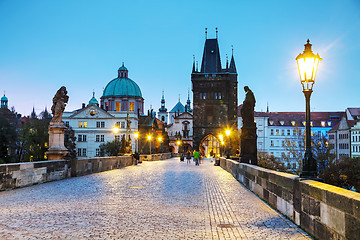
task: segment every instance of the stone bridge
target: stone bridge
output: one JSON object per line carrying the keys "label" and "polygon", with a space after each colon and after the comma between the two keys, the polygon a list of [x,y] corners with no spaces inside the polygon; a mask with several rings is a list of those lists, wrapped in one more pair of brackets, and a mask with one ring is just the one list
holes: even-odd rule
{"label": "stone bridge", "polygon": [[13,190],[0,192],[0,239],[309,239],[310,237],[293,223],[281,215],[251,192],[242,186],[231,174],[219,167],[214,167],[213,163],[206,159],[200,166],[180,162],[177,157],[162,161],[144,162],[138,165],[134,165],[123,168],[84,176],[65,179]]}

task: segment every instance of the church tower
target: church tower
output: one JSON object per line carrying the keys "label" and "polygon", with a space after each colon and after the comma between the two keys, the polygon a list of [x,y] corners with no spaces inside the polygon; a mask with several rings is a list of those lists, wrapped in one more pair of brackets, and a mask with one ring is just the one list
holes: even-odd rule
{"label": "church tower", "polygon": [[1,99],[1,108],[3,108],[7,109],[8,107],[8,99],[5,95],[4,93],[4,95]]}
{"label": "church tower", "polygon": [[162,93],[161,106],[161,108],[159,108],[158,117],[160,120],[166,124],[168,124],[168,116],[167,107],[166,109],[165,105],[164,90]]}
{"label": "church tower", "polygon": [[226,67],[222,68],[217,35],[215,39],[206,39],[204,49],[202,61],[200,70],[195,67],[195,60],[194,60],[192,72],[191,76],[193,96],[193,114],[194,118],[193,125],[193,145],[194,149],[199,149],[201,141],[206,137],[210,135],[216,137],[226,128],[230,127],[237,130],[237,73],[233,54],[231,58],[230,67],[226,62]]}

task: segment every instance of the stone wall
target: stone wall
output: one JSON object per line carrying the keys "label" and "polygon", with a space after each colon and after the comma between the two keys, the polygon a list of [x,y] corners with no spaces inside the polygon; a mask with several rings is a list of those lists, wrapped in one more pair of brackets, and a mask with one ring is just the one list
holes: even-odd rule
{"label": "stone wall", "polygon": [[160,154],[143,155],[140,155],[140,157],[139,162],[146,161],[156,161],[168,159],[172,157],[172,154],[170,153],[162,153]]}
{"label": "stone wall", "polygon": [[315,237],[319,239],[360,239],[360,194],[347,190],[323,183],[317,181],[301,179],[296,175],[289,174],[266,169],[252,165],[238,162],[232,160],[220,158],[220,166],[233,175],[235,178],[260,197]]}
{"label": "stone wall", "polygon": [[81,176],[99,172],[122,168],[128,166],[133,165],[134,163],[134,159],[130,156],[118,156],[114,157],[99,157],[86,159],[74,160],[71,161],[71,176],[73,177],[77,176]]}
{"label": "stone wall", "polygon": [[64,160],[55,160],[51,161],[31,162],[24,163],[2,164],[0,166],[0,191],[5,190],[37,184],[51,181],[58,180],[70,177],[70,165],[68,161]]}

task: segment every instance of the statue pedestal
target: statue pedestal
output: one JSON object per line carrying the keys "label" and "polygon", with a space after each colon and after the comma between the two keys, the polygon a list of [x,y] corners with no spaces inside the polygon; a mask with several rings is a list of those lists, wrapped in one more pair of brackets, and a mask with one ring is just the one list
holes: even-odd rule
{"label": "statue pedestal", "polygon": [[256,126],[251,126],[253,127],[243,127],[242,126],[241,131],[240,160],[241,163],[247,163],[255,165],[257,165],[257,143]]}
{"label": "statue pedestal", "polygon": [[67,128],[65,127],[63,122],[59,123],[54,123],[50,122],[49,129],[49,148],[47,152],[48,160],[56,160],[63,159],[64,157],[68,152],[67,148],[64,145],[64,134]]}

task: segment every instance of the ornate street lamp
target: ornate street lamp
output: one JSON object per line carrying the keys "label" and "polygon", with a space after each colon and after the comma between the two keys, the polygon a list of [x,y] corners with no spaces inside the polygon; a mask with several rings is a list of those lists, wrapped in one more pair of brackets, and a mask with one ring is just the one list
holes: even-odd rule
{"label": "ornate street lamp", "polygon": [[297,63],[301,82],[306,101],[306,122],[305,149],[305,153],[302,165],[302,172],[299,177],[306,178],[317,178],[317,164],[316,159],[312,156],[311,145],[311,133],[310,118],[310,98],[313,91],[312,89],[315,82],[315,79],[319,63],[322,59],[320,58],[319,54],[314,54],[311,49],[312,45],[308,39],[306,43],[304,52],[299,54],[296,58]]}
{"label": "ornate street lamp", "polygon": [[151,156],[151,142],[152,136],[150,135],[148,135],[147,138],[149,141],[149,150]]}

